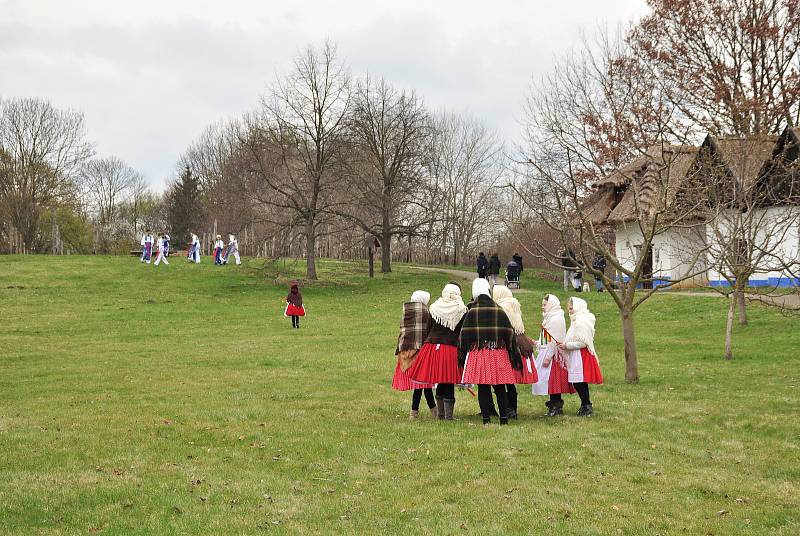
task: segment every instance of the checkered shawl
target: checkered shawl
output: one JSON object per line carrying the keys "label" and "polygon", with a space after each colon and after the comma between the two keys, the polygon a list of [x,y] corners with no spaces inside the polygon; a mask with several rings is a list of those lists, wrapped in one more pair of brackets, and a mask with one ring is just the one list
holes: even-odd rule
{"label": "checkered shawl", "polygon": [[513,369],[522,370],[522,363],[515,333],[507,314],[489,297],[485,295],[480,295],[466,315],[461,330],[459,338],[459,362],[462,367],[466,360],[467,353],[475,349],[482,349],[487,348],[507,350]]}
{"label": "checkered shawl", "polygon": [[429,331],[432,324],[431,317],[427,307],[423,303],[413,302],[408,302],[403,305],[403,316],[400,328],[400,333],[395,354],[408,350],[417,350],[421,348]]}

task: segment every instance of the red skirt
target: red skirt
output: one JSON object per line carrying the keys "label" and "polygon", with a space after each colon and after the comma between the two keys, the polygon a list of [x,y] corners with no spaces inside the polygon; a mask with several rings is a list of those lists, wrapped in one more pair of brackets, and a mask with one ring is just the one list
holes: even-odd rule
{"label": "red skirt", "polygon": [[557,394],[576,393],[575,389],[569,381],[568,370],[558,360],[553,359],[550,369],[550,373],[548,385],[548,394]]}
{"label": "red skirt", "polygon": [[468,354],[461,383],[468,384],[488,385],[513,384],[516,382],[515,374],[510,362],[507,350],[503,349],[481,349],[470,351]]}
{"label": "red skirt", "polygon": [[[532,357],[530,358],[523,358],[522,363],[523,367],[522,372],[512,368],[515,378],[515,384],[534,384],[538,382],[538,376],[535,361]],[[528,367],[530,364],[530,372]]]}
{"label": "red skirt", "polygon": [[419,351],[412,365],[406,373],[415,386],[422,384],[455,384],[461,381],[461,371],[458,365],[458,352],[457,347],[451,345],[426,343]]}
{"label": "red skirt", "polygon": [[303,305],[298,306],[287,302],[287,306],[285,311],[284,316],[305,316],[305,311]]}
{"label": "red skirt", "polygon": [[400,366],[400,361],[398,360],[392,381],[392,389],[400,391],[407,391],[415,389],[428,388],[433,388],[434,384],[412,384],[411,380],[408,376],[407,372],[403,372]]}
{"label": "red skirt", "polygon": [[581,348],[581,355],[583,370],[583,382],[591,384],[603,384],[603,378],[597,357],[587,348]]}

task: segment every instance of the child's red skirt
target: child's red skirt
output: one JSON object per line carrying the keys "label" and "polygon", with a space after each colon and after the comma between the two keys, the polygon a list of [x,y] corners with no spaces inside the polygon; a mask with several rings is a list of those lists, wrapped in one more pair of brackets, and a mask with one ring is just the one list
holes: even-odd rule
{"label": "child's red skirt", "polygon": [[407,374],[417,389],[420,384],[455,384],[461,381],[461,371],[458,364],[458,352],[457,347],[451,345],[426,343],[421,348],[412,366],[408,369]]}
{"label": "child's red skirt", "polygon": [[400,361],[398,360],[392,381],[392,389],[400,391],[407,391],[415,389],[428,388],[433,388],[434,384],[413,384],[407,373],[409,372],[403,372],[400,365]]}
{"label": "child's red skirt", "polygon": [[569,376],[567,368],[557,359],[554,358],[551,364],[548,385],[548,394],[557,394],[576,393],[575,389],[569,381]]}
{"label": "child's red skirt", "polygon": [[305,311],[303,305],[298,306],[287,302],[287,306],[285,311],[284,316],[305,316]]}
{"label": "child's red skirt", "polygon": [[538,382],[538,376],[535,361],[533,358],[523,358],[522,363],[523,367],[521,371],[512,368],[515,378],[515,384],[534,384]]}
{"label": "child's red skirt", "polygon": [[513,384],[516,382],[515,374],[510,362],[507,350],[503,349],[481,349],[470,351],[467,357],[461,383],[470,384],[484,384],[488,385]]}

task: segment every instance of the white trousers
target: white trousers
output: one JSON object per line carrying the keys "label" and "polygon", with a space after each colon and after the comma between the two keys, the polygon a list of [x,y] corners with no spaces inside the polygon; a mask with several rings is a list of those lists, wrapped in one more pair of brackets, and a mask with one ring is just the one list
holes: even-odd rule
{"label": "white trousers", "polygon": [[169,265],[169,263],[167,259],[164,255],[162,250],[159,250],[159,252],[157,258],[155,262],[155,265],[159,265],[159,263],[163,261],[165,265]]}

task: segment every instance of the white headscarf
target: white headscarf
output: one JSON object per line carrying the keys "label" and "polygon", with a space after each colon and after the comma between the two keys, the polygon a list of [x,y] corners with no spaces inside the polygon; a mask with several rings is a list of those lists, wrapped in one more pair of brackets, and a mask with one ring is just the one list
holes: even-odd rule
{"label": "white headscarf", "polygon": [[459,287],[453,284],[447,284],[443,289],[441,298],[437,299],[429,308],[430,315],[435,321],[453,331],[466,313],[467,309],[461,297],[461,291]]}
{"label": "white headscarf", "polygon": [[560,301],[555,295],[547,294],[547,302],[544,309],[542,327],[558,342],[563,342],[566,336],[566,325],[564,312],[560,305]]}
{"label": "white headscarf", "polygon": [[595,315],[590,312],[586,301],[580,298],[572,297],[571,300],[573,312],[570,316],[570,326],[564,342],[579,342],[585,344],[592,354],[597,355],[593,343],[595,332]]}
{"label": "white headscarf", "polygon": [[474,278],[472,285],[472,295],[473,299],[477,299],[481,295],[485,295],[491,297],[491,291],[489,281],[483,278]]}
{"label": "white headscarf", "polygon": [[510,289],[503,285],[495,285],[492,291],[492,297],[496,304],[503,309],[508,317],[516,334],[520,334],[524,333],[524,325],[522,317],[521,306],[520,302],[514,297]]}
{"label": "white headscarf", "polygon": [[421,303],[427,306],[429,302],[430,298],[430,293],[425,291],[417,290],[412,295],[410,301],[413,302]]}

